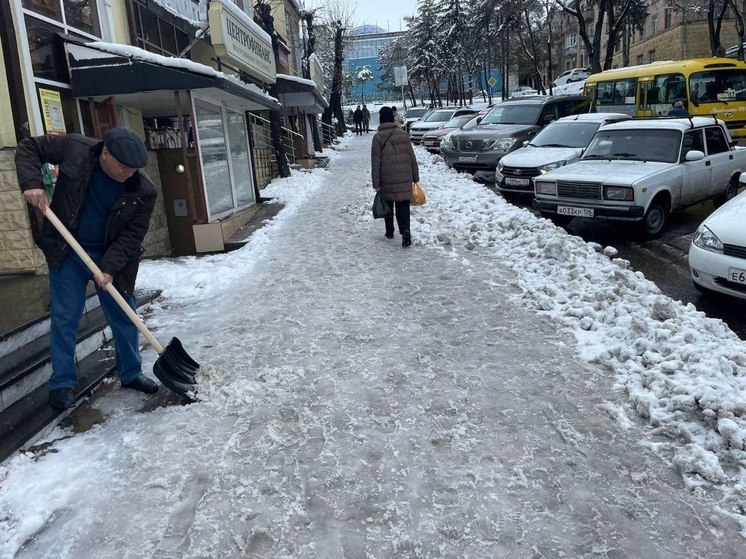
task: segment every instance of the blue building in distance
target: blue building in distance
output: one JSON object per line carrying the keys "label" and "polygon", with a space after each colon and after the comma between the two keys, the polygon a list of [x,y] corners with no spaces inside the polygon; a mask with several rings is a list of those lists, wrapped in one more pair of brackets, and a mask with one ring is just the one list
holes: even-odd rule
{"label": "blue building in distance", "polygon": [[[358,104],[364,102],[382,101],[391,98],[391,94],[379,91],[378,86],[382,81],[382,73],[378,59],[379,51],[384,47],[405,35],[405,32],[386,32],[381,28],[374,25],[363,25],[353,29],[350,34],[351,43],[346,49],[346,63],[349,73],[353,75],[352,98],[347,100],[347,104]],[[368,66],[374,77],[362,83],[354,79],[356,68]]]}

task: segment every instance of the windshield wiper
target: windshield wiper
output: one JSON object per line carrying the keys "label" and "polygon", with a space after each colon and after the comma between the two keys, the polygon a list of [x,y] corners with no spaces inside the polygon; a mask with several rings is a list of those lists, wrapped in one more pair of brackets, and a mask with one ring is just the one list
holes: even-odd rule
{"label": "windshield wiper", "polygon": [[633,157],[637,159],[638,155],[634,153],[621,152],[623,153],[616,153],[612,154],[612,157],[627,158]]}
{"label": "windshield wiper", "polygon": [[572,147],[562,144],[540,144],[542,145],[531,144],[539,147],[563,147],[561,148]]}
{"label": "windshield wiper", "polygon": [[611,155],[591,154],[583,157],[582,159],[586,160],[595,159],[611,159]]}

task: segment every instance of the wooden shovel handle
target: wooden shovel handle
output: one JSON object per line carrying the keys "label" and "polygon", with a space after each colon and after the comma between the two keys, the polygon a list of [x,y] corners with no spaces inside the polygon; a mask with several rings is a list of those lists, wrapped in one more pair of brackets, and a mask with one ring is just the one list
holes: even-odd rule
{"label": "wooden shovel handle", "polygon": [[[100,269],[58,218],[48,205],[45,211],[45,216],[52,224],[96,277],[100,278],[104,275]],[[105,285],[106,291],[111,295],[134,324],[147,340],[150,345],[160,354],[164,351],[163,347],[152,334],[140,318],[124,299],[111,282]]]}

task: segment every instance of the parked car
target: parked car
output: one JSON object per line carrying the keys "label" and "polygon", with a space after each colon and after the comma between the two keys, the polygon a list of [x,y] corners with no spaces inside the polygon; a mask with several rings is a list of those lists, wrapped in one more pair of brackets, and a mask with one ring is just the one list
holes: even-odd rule
{"label": "parked car", "polygon": [[520,86],[514,90],[511,94],[511,98],[521,97],[525,96],[534,95],[538,94],[537,90],[534,89],[529,86]]}
{"label": "parked car", "polygon": [[408,133],[411,124],[429,115],[433,110],[426,107],[414,107],[407,110],[405,114],[406,124],[406,129]]}
{"label": "parked car", "polygon": [[469,122],[478,118],[477,114],[468,114],[454,117],[440,127],[424,134],[421,140],[421,145],[427,149],[430,153],[440,153],[440,145],[443,138],[449,133],[455,130],[461,129]]}
{"label": "parked car", "polygon": [[472,173],[475,179],[487,182],[494,182],[497,163],[503,156],[522,147],[524,142],[531,139],[546,125],[561,117],[588,112],[594,110],[589,97],[580,95],[569,95],[565,96],[535,96],[508,100],[496,105],[483,118],[477,127],[469,131],[461,130],[448,135],[442,145],[441,150],[447,166],[458,170]]}
{"label": "parked car", "polygon": [[625,113],[585,113],[578,115],[564,117],[548,125],[523,147],[506,155],[498,161],[495,176],[496,187],[503,193],[534,194],[533,179],[551,170],[577,161],[600,126],[633,118]]}
{"label": "parked car", "polygon": [[532,205],[545,216],[566,222],[575,217],[638,222],[642,233],[649,238],[659,237],[664,229],[671,211],[708,199],[720,205],[734,197],[739,187],[739,177],[746,168],[746,148],[735,147],[724,122],[710,117],[631,120],[603,126],[597,131],[581,159],[572,165],[555,169],[535,179],[535,198]]}
{"label": "parked car", "polygon": [[587,68],[574,68],[564,72],[553,81],[553,86],[563,86],[569,83],[579,81],[583,81],[591,75],[591,71]]}
{"label": "parked car", "polygon": [[424,134],[443,125],[453,117],[468,114],[477,114],[477,110],[469,108],[452,108],[446,108],[434,110],[430,115],[423,119],[412,124],[409,131],[410,139],[414,144],[419,144]]}
{"label": "parked car", "polygon": [[704,220],[697,230],[692,240],[688,257],[691,276],[696,288],[705,293],[717,292],[746,300],[746,229],[742,226],[746,220],[746,192],[743,192],[719,208]]}

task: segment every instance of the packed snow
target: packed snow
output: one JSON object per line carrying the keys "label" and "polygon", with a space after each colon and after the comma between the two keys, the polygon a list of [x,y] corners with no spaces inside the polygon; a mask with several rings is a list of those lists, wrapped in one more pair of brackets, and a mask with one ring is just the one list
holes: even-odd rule
{"label": "packed snow", "polygon": [[[148,398],[107,384],[91,404],[106,420],[81,434],[60,426],[32,451],[21,453],[0,468],[0,557],[733,557],[746,555],[746,383],[746,347],[724,323],[667,297],[610,248],[587,242],[508,202],[466,176],[447,170],[440,158],[416,147],[427,204],[412,210],[413,248],[383,239],[383,223],[371,219],[369,136],[345,138],[326,169],[294,172],[292,177],[273,181],[262,193],[285,207],[240,250],[225,254],[143,262],[138,282],[141,288],[163,290],[145,319],[158,338],[176,334],[200,364],[200,402],[184,406],[148,407]],[[145,349],[146,367],[152,366],[153,351]]]}

